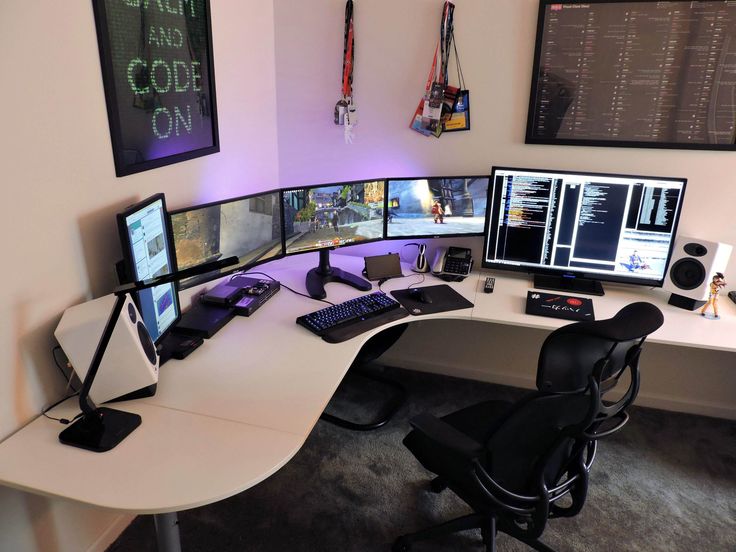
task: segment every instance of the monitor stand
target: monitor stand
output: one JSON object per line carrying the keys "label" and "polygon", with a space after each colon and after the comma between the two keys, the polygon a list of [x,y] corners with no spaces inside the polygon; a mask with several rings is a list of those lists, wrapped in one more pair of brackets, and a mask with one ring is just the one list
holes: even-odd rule
{"label": "monitor stand", "polygon": [[534,288],[580,293],[590,295],[603,296],[605,293],[599,280],[580,278],[569,276],[551,275],[541,274],[534,274]]}
{"label": "monitor stand", "polygon": [[312,298],[319,299],[323,299],[327,296],[324,287],[328,283],[333,282],[346,284],[362,291],[367,291],[372,289],[372,284],[366,280],[354,274],[330,266],[329,253],[330,255],[330,249],[323,249],[319,251],[319,266],[309,270],[306,276],[306,288],[308,293]]}

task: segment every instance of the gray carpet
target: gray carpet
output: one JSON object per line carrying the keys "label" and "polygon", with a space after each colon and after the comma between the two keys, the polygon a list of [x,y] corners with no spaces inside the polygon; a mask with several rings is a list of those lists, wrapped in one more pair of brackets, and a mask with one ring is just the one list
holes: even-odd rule
{"label": "gray carpet", "polygon": [[[467,513],[469,509],[448,490],[438,496],[426,491],[430,477],[401,444],[411,417],[426,410],[440,415],[485,399],[515,400],[524,393],[520,390],[482,383],[392,369],[386,372],[406,385],[411,398],[389,425],[370,433],[351,432],[319,421],[302,450],[280,471],[256,487],[219,503],[179,513],[183,552],[389,551],[395,536]],[[550,520],[542,540],[559,551],[679,551],[736,552],[736,422],[634,407],[630,424],[617,435],[602,442],[591,475],[591,485],[586,505],[577,518]],[[141,552],[157,550],[152,517],[140,515],[110,548],[109,552]],[[478,531],[471,531],[438,540],[419,543],[412,548],[417,551],[484,551]],[[331,412],[340,413],[356,398],[344,388],[330,405]],[[529,549],[499,533],[499,552]],[[352,408],[354,416],[364,415],[363,409]]]}

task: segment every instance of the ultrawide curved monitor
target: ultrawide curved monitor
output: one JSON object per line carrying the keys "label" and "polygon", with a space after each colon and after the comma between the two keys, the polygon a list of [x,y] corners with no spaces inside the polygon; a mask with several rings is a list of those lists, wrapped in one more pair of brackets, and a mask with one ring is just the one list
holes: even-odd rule
{"label": "ultrawide curved monitor", "polygon": [[384,179],[312,186],[282,190],[282,203],[284,214],[284,227],[285,251],[287,255],[358,244],[383,239],[384,190],[385,184]]}
{"label": "ultrawide curved monitor", "polygon": [[386,238],[424,238],[483,235],[484,229],[489,175],[475,176],[388,179],[386,190],[386,223],[385,234]]}
{"label": "ultrawide curved monitor", "polygon": [[488,221],[482,263],[483,267],[657,286],[662,286],[673,247],[687,180],[682,178],[624,175],[494,167],[491,175],[492,187],[489,193]]}
{"label": "ultrawide curved monitor", "polygon": [[[230,271],[241,270],[283,256],[280,196],[278,190],[254,195],[245,196],[177,210],[170,212],[178,270],[184,269],[231,256],[237,256],[240,262]],[[184,288],[222,276],[221,270],[209,275],[199,276],[182,281],[180,287]]]}

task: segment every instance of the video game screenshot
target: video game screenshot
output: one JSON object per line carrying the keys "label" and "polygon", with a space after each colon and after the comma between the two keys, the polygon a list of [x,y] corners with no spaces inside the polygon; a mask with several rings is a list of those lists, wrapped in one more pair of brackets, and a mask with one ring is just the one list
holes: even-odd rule
{"label": "video game screenshot", "polygon": [[482,233],[484,229],[489,177],[442,178],[409,180],[389,180],[387,187],[388,204],[387,223],[387,237],[475,234]]}
{"label": "video game screenshot", "polygon": [[290,190],[284,191],[284,213],[287,254],[333,247],[382,238],[383,232],[384,181],[380,180]]}
{"label": "video game screenshot", "polygon": [[278,192],[251,197],[228,201],[178,212],[171,215],[178,269],[183,269],[231,256],[237,256],[242,266],[281,255],[281,224]]}

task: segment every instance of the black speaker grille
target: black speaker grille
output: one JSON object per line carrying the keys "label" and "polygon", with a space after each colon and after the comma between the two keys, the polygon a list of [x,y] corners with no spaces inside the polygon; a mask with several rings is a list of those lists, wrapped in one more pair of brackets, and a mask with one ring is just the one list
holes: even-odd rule
{"label": "black speaker grille", "polygon": [[695,257],[700,257],[704,256],[708,254],[708,249],[703,245],[695,242],[691,242],[686,244],[683,248],[686,254]]}
{"label": "black speaker grille", "polygon": [[706,278],[706,271],[704,265],[696,259],[690,258],[683,258],[675,262],[671,267],[669,275],[672,282],[678,289],[689,290],[695,289],[702,285]]}
{"label": "black speaker grille", "polygon": [[129,303],[128,306],[128,314],[131,321],[131,323],[136,324],[137,320],[137,316],[135,306],[134,308],[133,304]]}
{"label": "black speaker grille", "polygon": [[136,325],[138,332],[140,341],[144,351],[151,364],[154,365],[156,364],[156,351],[155,347],[145,326],[142,322],[138,322]]}

